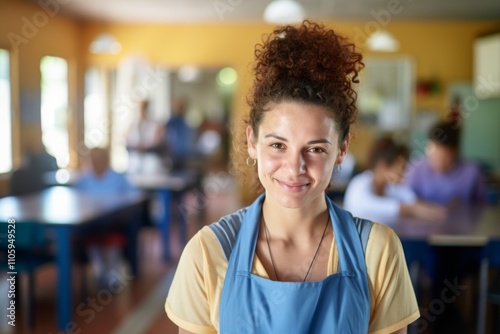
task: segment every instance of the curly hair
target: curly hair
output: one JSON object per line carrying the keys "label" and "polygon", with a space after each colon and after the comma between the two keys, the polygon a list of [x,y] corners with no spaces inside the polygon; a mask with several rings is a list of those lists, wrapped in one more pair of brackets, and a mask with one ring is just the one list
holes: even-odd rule
{"label": "curly hair", "polygon": [[[351,124],[355,121],[357,114],[355,84],[359,83],[358,74],[364,66],[361,54],[355,49],[355,45],[346,38],[320,24],[305,20],[300,26],[289,25],[276,28],[270,35],[263,37],[263,44],[257,44],[255,50],[255,64],[253,68],[254,82],[247,100],[250,107],[250,114],[243,120],[235,135],[235,143],[233,161],[233,167],[245,176],[252,176],[256,180],[256,176],[245,172],[249,170],[244,164],[247,154],[245,132],[241,127],[251,126],[256,137],[265,112],[269,110],[271,104],[290,101],[321,106],[326,110],[335,122],[339,136],[339,143],[343,142],[349,133]],[[262,190],[258,183],[255,190]],[[254,167],[252,173],[256,175]]]}

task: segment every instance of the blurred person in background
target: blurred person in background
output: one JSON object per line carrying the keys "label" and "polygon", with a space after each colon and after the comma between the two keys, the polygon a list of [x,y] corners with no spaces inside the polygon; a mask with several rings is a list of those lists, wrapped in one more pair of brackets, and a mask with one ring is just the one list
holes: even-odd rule
{"label": "blurred person in background", "polygon": [[387,224],[395,223],[399,217],[414,217],[431,221],[444,219],[446,215],[446,209],[439,205],[420,201],[415,193],[407,185],[401,184],[409,155],[408,149],[403,145],[398,145],[390,137],[382,137],[373,143],[368,153],[369,170],[357,175],[352,179],[347,187],[344,199],[344,208],[354,215]]}
{"label": "blurred person in background", "polygon": [[[122,250],[126,242],[126,236],[124,232],[119,229],[107,229],[101,233],[95,233],[84,240],[85,247],[92,266],[96,281],[99,287],[106,287],[113,283],[117,278],[116,274],[123,262]],[[127,182],[125,175],[114,171],[110,167],[110,158],[108,150],[100,148],[95,148],[90,150],[88,162],[90,165],[82,174],[75,184],[74,187],[80,191],[90,194],[105,194],[111,196],[119,196],[126,192],[135,190],[136,189]]]}
{"label": "blurred person in background", "polygon": [[149,113],[149,102],[145,100],[140,103],[138,119],[131,125],[127,138],[127,148],[129,152],[129,173],[144,173],[157,172],[162,169],[162,157],[165,148],[163,142],[164,130],[161,124],[151,119]]}
{"label": "blurred person in background", "polygon": [[460,128],[457,122],[451,121],[440,121],[430,129],[425,152],[427,157],[419,161],[411,162],[406,175],[406,183],[421,199],[443,205],[472,204],[485,202],[486,196],[486,188],[482,173],[477,165],[471,162],[464,161],[460,156]]}
{"label": "blurred person in background", "polygon": [[13,172],[9,180],[9,195],[18,196],[40,191],[48,187],[48,185],[45,181],[46,173],[50,172],[54,172],[58,170],[56,158],[49,154],[45,149],[41,143],[40,146],[35,150],[26,152],[23,157],[21,166]]}
{"label": "blurred person in background", "polygon": [[185,117],[186,111],[186,103],[185,99],[179,97],[174,99],[172,105],[171,116],[165,126],[165,139],[168,150],[172,160],[174,170],[181,170],[189,166],[189,163],[197,158],[197,151],[195,142],[196,138],[196,132],[187,122]]}
{"label": "blurred person in background", "polygon": [[[466,206],[486,202],[486,186],[480,169],[476,164],[466,161],[460,157],[460,139],[461,135],[460,122],[460,114],[457,112],[449,115],[448,119],[436,123],[430,129],[423,159],[411,162],[406,174],[406,182],[420,198],[449,207],[452,215],[458,212],[460,220],[469,213],[465,211],[458,211],[457,207],[466,209]],[[441,264],[430,271],[433,283],[432,296],[437,299],[442,295],[445,280],[451,278],[460,283],[469,276],[474,277],[479,270],[478,266],[481,256],[481,247],[449,246],[445,247],[433,247],[435,263]],[[448,305],[433,324],[433,331],[437,333],[456,333],[466,327],[465,318],[462,313],[466,308],[459,309],[460,303],[453,303]]]}

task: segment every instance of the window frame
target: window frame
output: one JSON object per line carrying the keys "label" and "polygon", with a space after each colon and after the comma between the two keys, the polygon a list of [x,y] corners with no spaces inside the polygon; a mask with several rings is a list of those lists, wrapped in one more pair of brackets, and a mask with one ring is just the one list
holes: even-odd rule
{"label": "window frame", "polygon": [[10,124],[11,132],[10,130],[11,144],[11,168],[10,171],[0,172],[0,180],[5,180],[9,179],[12,172],[16,170],[21,164],[20,143],[20,125],[19,102],[19,74],[18,70],[19,56],[18,52],[14,50],[9,46],[0,43],[0,48],[8,52],[9,56],[9,73],[10,95]]}
{"label": "window frame", "polygon": [[59,168],[63,168],[67,169],[72,167],[74,159],[73,153],[74,147],[74,139],[72,135],[75,132],[73,128],[74,125],[72,109],[72,99],[73,89],[72,85],[73,75],[72,61],[69,57],[62,55],[47,54],[43,54],[39,59],[38,63],[40,74],[40,92],[39,90],[40,98],[40,119],[39,117],[40,125],[40,132],[41,136],[40,139],[41,143],[45,146],[43,139],[42,112],[42,86],[43,74],[41,68],[42,60],[46,57],[59,58],[63,59],[66,63],[66,70],[67,92],[67,100],[66,119],[65,126],[68,133],[67,139],[68,149],[68,160],[67,165]]}

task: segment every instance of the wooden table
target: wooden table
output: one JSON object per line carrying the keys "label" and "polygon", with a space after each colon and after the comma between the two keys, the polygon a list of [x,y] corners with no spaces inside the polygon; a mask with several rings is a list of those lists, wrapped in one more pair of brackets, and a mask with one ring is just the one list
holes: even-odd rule
{"label": "wooden table", "polygon": [[[71,285],[72,281],[71,276],[72,249],[71,244],[72,235],[80,229],[91,228],[93,223],[97,222],[102,223],[102,218],[124,213],[129,217],[137,218],[141,215],[134,214],[143,208],[149,199],[144,193],[140,192],[123,193],[118,196],[111,196],[107,194],[86,194],[71,188],[58,186],[50,188],[38,193],[19,197],[13,196],[0,199],[0,223],[6,223],[10,218],[15,219],[16,224],[40,224],[49,229],[53,229],[55,238],[57,271],[57,324],[59,329],[64,331],[71,324],[73,306]],[[137,261],[137,242],[135,233],[129,233],[133,240],[129,240],[127,251],[134,276],[138,274]],[[137,231],[141,223],[139,219],[131,219],[127,227],[131,231]]]}

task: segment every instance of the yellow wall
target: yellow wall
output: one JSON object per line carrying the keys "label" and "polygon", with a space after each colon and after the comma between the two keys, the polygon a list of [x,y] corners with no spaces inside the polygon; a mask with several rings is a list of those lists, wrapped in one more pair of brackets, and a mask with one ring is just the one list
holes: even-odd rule
{"label": "yellow wall", "polygon": [[[271,30],[271,26],[257,23],[253,24],[177,25],[133,25],[121,24],[105,25],[97,23],[86,23],[84,30],[83,44],[88,44],[100,32],[110,32],[122,43],[123,49],[120,55],[109,57],[98,56],[87,54],[87,62],[95,64],[101,63],[112,64],[125,55],[131,53],[140,53],[147,56],[151,62],[175,67],[185,64],[193,64],[203,66],[214,66],[227,65],[234,66],[240,75],[240,87],[236,113],[244,111],[245,107],[241,100],[250,85],[249,65],[252,61],[254,45],[261,40],[261,36]],[[417,99],[417,108],[428,108],[443,109],[447,106],[442,93],[450,82],[472,80],[472,43],[476,35],[499,25],[495,22],[445,21],[394,21],[386,27],[400,42],[400,51],[394,54],[411,56],[415,62],[417,79],[437,78],[444,88],[438,96]],[[366,22],[357,22],[335,21],[326,24],[359,41],[363,39],[363,32],[370,32]]]}
{"label": "yellow wall", "polygon": [[[2,0],[0,4],[0,47],[11,51],[12,71],[12,94],[14,142],[14,160],[15,166],[19,166],[21,153],[26,150],[36,148],[41,145],[40,113],[40,98],[41,94],[40,83],[40,60],[44,55],[58,56],[67,59],[69,66],[68,80],[70,85],[69,98],[69,120],[71,128],[75,128],[77,115],[81,113],[82,107],[81,96],[78,90],[82,85],[83,80],[81,74],[83,54],[80,42],[81,27],[79,23],[55,11],[53,16],[37,5],[15,0]],[[72,131],[70,140],[73,147],[79,139],[77,131]],[[0,195],[5,193],[6,186],[5,178],[0,181]],[[76,156],[72,156],[72,164],[76,164]]]}
{"label": "yellow wall", "polygon": [[[139,53],[148,57],[151,62],[176,67],[185,64],[193,64],[203,66],[214,66],[229,65],[235,67],[240,76],[240,89],[235,110],[238,114],[246,109],[242,99],[249,87],[250,81],[249,71],[253,56],[254,45],[260,41],[262,35],[270,31],[272,26],[257,23],[239,24],[189,25],[144,25],[87,23],[84,27],[83,44],[88,45],[93,38],[102,32],[110,32],[122,43],[123,49],[118,56],[99,56],[87,54],[86,61],[93,64],[113,64],[124,56],[130,53]],[[417,79],[428,79],[434,77],[439,79],[445,89],[450,82],[472,80],[472,43],[476,35],[499,25],[493,22],[449,21],[394,21],[386,27],[400,42],[400,51],[394,55],[408,55],[414,59]],[[363,33],[370,30],[367,26],[367,22],[357,22],[335,21],[326,24],[358,41],[363,38]],[[437,97],[421,98],[417,101],[417,108],[427,107],[441,109],[446,107],[444,95],[440,93]]]}

